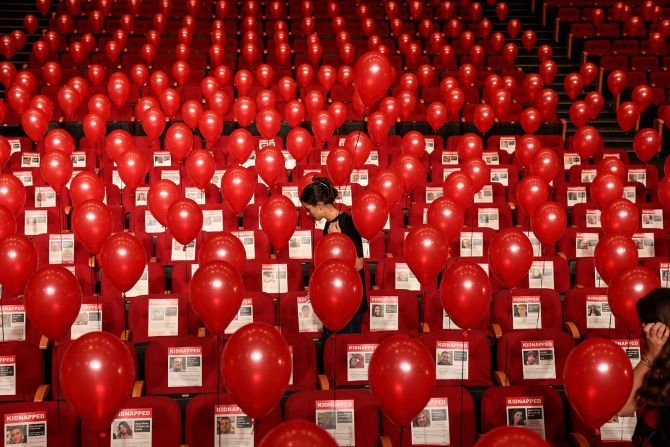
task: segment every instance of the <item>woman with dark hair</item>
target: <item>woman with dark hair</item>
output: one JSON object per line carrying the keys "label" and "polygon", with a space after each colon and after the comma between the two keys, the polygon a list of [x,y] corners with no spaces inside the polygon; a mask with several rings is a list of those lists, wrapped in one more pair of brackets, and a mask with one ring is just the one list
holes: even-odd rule
{"label": "woman with dark hair", "polygon": [[670,445],[670,344],[668,340],[670,336],[670,289],[656,289],[638,301],[637,306],[637,312],[642,325],[643,339],[646,344],[646,348],[639,364],[635,366],[633,388],[627,404],[619,411],[618,416],[627,416],[638,410],[638,419],[633,438],[633,446],[652,446],[657,447]]}
{"label": "woman with dark hair", "polygon": [[114,439],[132,439],[133,433],[133,432],[129,424],[125,421],[122,421],[118,424],[117,431],[114,435]]}
{"label": "woman with dark hair", "polygon": [[363,299],[357,313],[347,327],[341,333],[360,332],[361,320],[361,315],[367,308],[365,284],[363,271],[364,267],[362,237],[354,225],[351,215],[341,210],[334,205],[338,195],[338,191],[329,179],[324,177],[314,177],[311,184],[305,187],[301,194],[300,199],[302,205],[310,216],[316,220],[327,219],[322,233],[327,234],[339,232],[349,237],[356,247],[357,257],[354,268],[360,273],[363,286]]}

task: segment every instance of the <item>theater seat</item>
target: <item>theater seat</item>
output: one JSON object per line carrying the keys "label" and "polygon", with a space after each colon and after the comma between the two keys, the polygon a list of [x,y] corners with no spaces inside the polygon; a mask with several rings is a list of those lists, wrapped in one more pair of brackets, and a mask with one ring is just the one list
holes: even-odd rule
{"label": "theater seat", "polygon": [[0,357],[4,370],[8,370],[11,365],[14,365],[12,372],[15,378],[15,394],[4,394],[0,396],[0,402],[26,401],[28,402],[33,400],[38,389],[44,382],[44,363],[42,354],[38,347],[24,342],[9,342],[5,343],[0,343]]}
{"label": "theater seat", "polygon": [[[36,431],[40,431],[40,424],[46,422],[45,444],[54,447],[79,447],[78,430],[78,421],[73,409],[67,402],[60,402],[50,401],[48,402],[38,402],[10,403],[0,404],[0,416],[4,422],[7,416],[25,413],[36,415],[43,414],[45,418],[35,419],[34,423],[29,425],[21,425],[18,421],[14,425],[23,428],[24,433],[28,432],[32,428]],[[33,438],[33,441],[38,441],[38,439]],[[4,442],[8,443],[8,439]]]}

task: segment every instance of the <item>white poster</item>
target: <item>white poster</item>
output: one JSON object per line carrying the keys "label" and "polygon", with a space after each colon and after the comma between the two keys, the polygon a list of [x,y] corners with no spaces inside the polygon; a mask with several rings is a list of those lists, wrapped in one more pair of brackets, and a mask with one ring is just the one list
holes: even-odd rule
{"label": "white poster", "polygon": [[206,196],[205,191],[195,187],[185,187],[185,198],[193,200],[196,204],[201,205],[206,205]]}
{"label": "white poster", "polygon": [[236,405],[232,404],[228,405],[216,405],[214,419],[214,446],[237,447],[254,447],[254,422],[252,418],[248,416]]}
{"label": "white poster", "polygon": [[210,178],[210,183],[214,185],[218,188],[222,187],[221,186],[221,182],[222,178],[226,171],[227,170],[215,170],[213,175],[211,179]]}
{"label": "white poster", "polygon": [[36,411],[38,412],[5,414],[4,420],[5,446],[10,445],[23,445],[35,447],[47,447],[47,415],[46,411]]}
{"label": "white poster", "polygon": [[488,184],[489,185],[484,185],[480,191],[474,194],[473,199],[474,203],[493,203],[493,192],[492,185]]}
{"label": "white poster", "polygon": [[586,325],[587,329],[610,328],[615,328],[615,320],[613,317],[608,301],[607,295],[587,295],[585,303],[586,321]]}
{"label": "white poster", "polygon": [[553,261],[533,261],[528,277],[529,279],[529,288],[543,288],[554,289],[554,268]]}
{"label": "white poster", "polygon": [[147,206],[148,195],[149,187],[138,187],[135,191],[135,205],[138,206]]}
{"label": "white poster", "polygon": [[647,258],[655,256],[655,248],[654,233],[635,233],[632,237],[633,242],[635,243],[638,251],[638,258]]}
{"label": "white poster", "polygon": [[33,186],[33,175],[31,171],[14,171],[12,174],[20,180],[24,186],[25,187],[29,186]]}
{"label": "white poster", "polygon": [[635,413],[629,416],[615,416],[603,425],[600,428],[601,441],[628,442],[632,441],[633,436],[637,422],[638,421]]}
{"label": "white poster", "polygon": [[102,321],[103,316],[102,311],[102,304],[83,304],[82,302],[79,313],[72,326],[71,327],[71,339],[75,340],[88,333],[102,331]]}
{"label": "white poster", "polygon": [[462,379],[467,380],[469,377],[469,342],[449,341],[436,341],[436,378],[439,380],[453,379],[458,380]]}
{"label": "white poster", "polygon": [[542,256],[542,247],[540,242],[537,238],[532,231],[524,231],[523,233],[528,237],[531,243],[533,250],[533,257],[538,257]]}
{"label": "white poster", "polygon": [[507,426],[518,426],[527,428],[544,438],[545,436],[544,413],[543,399],[540,395],[536,397],[506,397]]}
{"label": "white poster", "polygon": [[624,186],[623,194],[622,197],[632,202],[632,203],[636,203],[636,187],[634,186]]}
{"label": "white poster", "polygon": [[4,355],[0,357],[0,396],[10,396],[16,394],[16,355]]}
{"label": "white poster", "polygon": [[396,262],[395,281],[395,288],[405,290],[418,291],[422,288],[418,280],[414,274],[409,268],[407,264],[405,263]]}
{"label": "white poster", "polygon": [[78,169],[85,169],[86,167],[87,160],[86,153],[81,151],[75,151],[71,153],[71,158],[73,166],[73,168]]}
{"label": "white poster", "polygon": [[644,229],[663,229],[663,209],[643,209],[641,216],[641,227]]}
{"label": "white poster", "polygon": [[586,187],[580,186],[567,186],[567,203],[568,207],[572,207],[579,203],[586,203],[587,194]]}
{"label": "white poster", "polygon": [[630,168],[627,173],[627,178],[628,182],[636,182],[640,183],[646,187],[647,183],[646,168]]}
{"label": "white poster", "polygon": [[601,228],[601,211],[597,209],[586,209],[586,228]]}
{"label": "white poster", "polygon": [[413,420],[411,426],[411,439],[412,445],[433,445],[446,446],[450,445],[449,419],[447,398],[431,398],[426,406]]}
{"label": "white poster", "polygon": [[74,264],[74,234],[70,233],[64,234],[49,234],[49,264]]}
{"label": "white poster", "polygon": [[147,295],[149,292],[148,267],[149,266],[145,266],[142,274],[140,278],[137,282],[125,295],[127,297],[134,297],[143,295]]}
{"label": "white poster", "polygon": [[202,386],[202,347],[196,346],[192,347],[168,347],[168,360],[167,364],[168,370],[168,387],[197,387]]}
{"label": "white poster", "polygon": [[611,340],[615,343],[621,347],[624,351],[628,357],[631,362],[632,367],[635,368],[639,363],[641,359],[640,340],[638,339],[621,339],[619,340]]}
{"label": "white poster", "polygon": [[425,138],[425,144],[424,146],[425,150],[428,154],[432,154],[435,148],[435,142],[433,138]]}
{"label": "white poster", "polygon": [[297,304],[298,320],[299,332],[321,332],[323,328],[323,324],[314,312],[311,304],[309,295],[297,297]]}
{"label": "white poster", "polygon": [[288,291],[287,264],[262,264],[262,291],[266,293],[273,294],[287,293]]}
{"label": "white poster", "polygon": [[564,159],[564,169],[567,171],[573,166],[582,164],[581,163],[581,158],[578,154],[574,153],[565,153],[563,157]]}
{"label": "white poster", "polygon": [[255,260],[255,238],[254,231],[238,231],[236,235],[243,245],[244,246],[247,260]]}
{"label": "white poster", "polygon": [[595,287],[600,288],[604,288],[608,287],[607,283],[602,279],[597,269],[597,268],[594,267],[594,279]]}
{"label": "white poster", "polygon": [[594,257],[594,251],[599,239],[599,233],[576,233],[576,237],[575,241],[576,247],[576,258],[587,257]]}
{"label": "white poster", "polygon": [[664,262],[659,264],[659,275],[661,279],[661,286],[665,288],[670,288],[670,263],[666,262]]}
{"label": "white poster", "polygon": [[34,195],[35,207],[38,208],[51,208],[56,207],[56,194],[54,190],[50,187],[35,187]]}
{"label": "white poster", "polygon": [[355,446],[355,429],[354,400],[317,400],[315,403],[315,421],[317,425],[328,432],[336,441],[339,446]]}
{"label": "white poster", "polygon": [[444,309],[443,308],[442,315],[443,313],[442,324],[442,329],[451,330],[463,330],[459,326],[454,323]]}
{"label": "white poster", "polygon": [[484,151],[482,155],[482,158],[485,163],[490,166],[493,165],[499,165],[500,163],[500,158],[498,153],[494,151]]}
{"label": "white poster", "polygon": [[40,168],[40,154],[36,153],[26,152],[27,153],[22,153],[21,158],[21,168]]}
{"label": "white poster", "polygon": [[172,165],[171,156],[170,152],[166,151],[153,151],[153,159],[154,167],[169,167]]}
{"label": "white poster", "polygon": [[459,160],[457,151],[444,151],[441,155],[442,165],[447,166],[451,165],[452,166],[458,165],[459,164]]}
{"label": "white poster", "polygon": [[490,170],[490,181],[493,183],[499,183],[506,187],[509,185],[509,173],[507,168],[494,168]]}
{"label": "white poster", "polygon": [[368,369],[370,361],[375,350],[378,345],[376,344],[347,344],[347,379],[349,382],[356,381],[368,381]]}
{"label": "white poster", "polygon": [[148,298],[148,305],[147,334],[149,337],[164,336],[177,336],[179,327],[178,298]]}
{"label": "white poster", "polygon": [[499,150],[503,150],[509,154],[511,154],[515,152],[516,144],[516,138],[513,136],[501,136],[499,140]]}
{"label": "white poster", "polygon": [[2,305],[0,307],[2,311],[2,331],[0,335],[3,342],[10,341],[25,341],[26,321],[25,305]]}
{"label": "white poster", "polygon": [[22,148],[20,139],[16,138],[7,138],[7,140],[10,146],[10,154],[12,155],[17,152],[21,152]]}
{"label": "white poster", "polygon": [[289,259],[298,259],[303,260],[308,259],[312,259],[312,235],[310,230],[296,230],[289,241]]}
{"label": "white poster", "polygon": [[496,208],[478,208],[478,227],[483,228],[490,228],[498,231],[500,226],[499,221],[499,210]]}
{"label": "white poster", "polygon": [[282,186],[282,194],[291,200],[293,204],[297,207],[301,207],[300,196],[299,198],[298,191],[298,187],[296,186]]}
{"label": "white poster", "polygon": [[155,234],[164,233],[165,229],[151,213],[147,208],[144,213],[145,232],[149,234]]}
{"label": "white poster", "polygon": [[556,374],[555,361],[554,344],[552,340],[546,340],[542,341],[521,341],[521,347],[523,370],[523,376],[524,380],[535,379],[556,379]]}
{"label": "white poster", "polygon": [[398,296],[370,296],[369,300],[370,332],[383,331],[398,331]]}
{"label": "white poster", "polygon": [[24,217],[24,235],[30,236],[44,234],[48,233],[48,215],[46,210],[25,210]]}
{"label": "white poster", "polygon": [[540,296],[512,296],[512,316],[513,328],[514,330],[523,329],[542,329]]}
{"label": "white poster", "polygon": [[162,170],[160,174],[161,179],[171,180],[171,181],[177,185],[181,184],[180,183],[180,171],[178,170]]}
{"label": "white poster", "polygon": [[125,185],[121,179],[117,169],[112,170],[112,184],[116,186],[121,190],[125,189]]}
{"label": "white poster", "polygon": [[363,187],[368,186],[369,182],[369,173],[368,169],[353,169],[350,175],[350,183],[355,183],[360,185]]}
{"label": "white poster", "polygon": [[195,261],[196,245],[196,241],[195,239],[187,244],[188,245],[183,245],[176,240],[177,239],[172,238],[171,253],[171,261]]}
{"label": "white poster", "polygon": [[592,183],[593,179],[596,177],[597,173],[596,169],[582,169],[581,174],[581,183]]}
{"label": "white poster", "polygon": [[152,408],[128,408],[120,410],[111,426],[111,447],[152,447]]}
{"label": "white poster", "polygon": [[253,303],[251,298],[244,298],[240,307],[237,313],[231,322],[227,327],[224,332],[226,334],[231,334],[235,333],[238,329],[248,324],[253,323],[253,318],[254,314],[253,307]]}
{"label": "white poster", "polygon": [[222,210],[203,210],[203,224],[202,231],[209,232],[221,232],[224,230],[223,221],[223,214]]}
{"label": "white poster", "polygon": [[483,232],[460,232],[460,257],[479,257],[483,256]]}
{"label": "white poster", "polygon": [[425,196],[425,200],[426,204],[430,204],[432,203],[439,198],[443,197],[444,193],[443,187],[433,187],[427,186],[426,189]]}
{"label": "white poster", "polygon": [[342,204],[346,206],[352,206],[352,190],[350,186],[335,186],[335,188],[338,192],[338,195],[334,202],[337,204]]}

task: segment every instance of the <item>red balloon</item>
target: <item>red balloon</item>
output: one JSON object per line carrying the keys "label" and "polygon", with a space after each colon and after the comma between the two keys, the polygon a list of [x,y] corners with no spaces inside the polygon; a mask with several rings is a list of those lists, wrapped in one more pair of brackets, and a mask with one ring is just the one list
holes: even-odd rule
{"label": "red balloon", "polygon": [[531,135],[525,135],[517,138],[515,153],[516,157],[521,161],[524,167],[529,168],[536,155],[542,148],[542,144],[538,137]]}
{"label": "red balloon", "polygon": [[492,100],[493,108],[495,115],[501,118],[505,116],[511,104],[512,97],[509,91],[502,89],[498,89],[494,94]]}
{"label": "red balloon", "polygon": [[165,128],[165,115],[162,110],[155,108],[150,108],[143,113],[142,120],[142,126],[144,130],[147,134],[152,140],[157,140],[163,132]]}
{"label": "red balloon", "polygon": [[304,121],[305,117],[305,108],[301,103],[296,100],[292,100],[285,104],[284,111],[286,121],[287,121],[292,128],[296,128]]}
{"label": "red balloon", "polygon": [[657,130],[650,128],[645,128],[638,131],[635,136],[633,142],[633,146],[635,153],[640,160],[645,163],[652,159],[660,150],[661,146],[661,138]]}
{"label": "red balloon", "polygon": [[653,290],[661,287],[661,283],[659,277],[647,267],[638,267],[634,266],[620,270],[614,277],[608,287],[608,299],[611,310],[615,317],[623,322],[625,328],[633,334],[637,334],[640,329],[640,322],[636,310],[637,301]]}
{"label": "red balloon", "polygon": [[518,284],[528,273],[532,265],[533,257],[533,250],[531,242],[528,238],[521,230],[514,228],[505,228],[495,234],[490,242],[488,257],[492,271],[506,288],[512,288]]}
{"label": "red balloon", "polygon": [[97,144],[101,142],[106,130],[106,123],[104,119],[99,116],[95,114],[87,114],[84,118],[82,122],[84,132],[88,140],[95,144]]}
{"label": "red balloon", "polygon": [[403,253],[409,267],[421,284],[425,286],[437,278],[437,276],[442,270],[446,262],[448,255],[448,244],[438,228],[429,224],[421,224],[411,229],[406,236],[404,243]]}
{"label": "red balloon", "polygon": [[256,117],[256,126],[263,139],[269,140],[274,138],[280,130],[281,122],[281,116],[275,109],[267,109],[259,112]]}
{"label": "red balloon", "polygon": [[185,198],[180,198],[173,202],[168,209],[167,216],[167,227],[174,238],[182,245],[186,245],[193,241],[201,231],[203,222],[203,212],[199,205],[191,199]]}
{"label": "red balloon", "polygon": [[295,231],[297,223],[297,213],[294,203],[288,198],[280,194],[271,194],[269,198],[261,205],[260,212],[260,223],[263,230],[267,235],[275,250],[280,250],[286,247],[289,240]]}
{"label": "red balloon", "polygon": [[[631,238],[637,231],[639,227],[639,211],[637,207],[627,199],[621,198],[616,198],[608,203],[602,210],[601,217],[601,225],[606,234],[612,234],[623,235]],[[611,174],[601,174],[604,175],[613,175]]]}
{"label": "red balloon", "polygon": [[562,236],[567,226],[567,218],[566,213],[563,207],[557,203],[553,202],[545,202],[537,206],[531,217],[531,227],[534,234],[539,241],[546,247],[553,246]]}
{"label": "red balloon", "polygon": [[42,74],[48,85],[52,86],[57,84],[61,79],[62,75],[61,66],[56,62],[51,61],[42,66]]}
{"label": "red balloon", "polygon": [[595,81],[597,77],[598,71],[597,65],[591,62],[588,62],[581,65],[580,70],[580,75],[582,76],[583,80],[585,86],[589,86]]}
{"label": "red balloon", "polygon": [[307,155],[312,148],[313,140],[312,135],[305,129],[301,127],[294,127],[288,134],[286,138],[286,146],[289,153],[298,162],[302,161]]}
{"label": "red balloon", "polygon": [[607,84],[610,91],[614,96],[618,96],[623,90],[627,84],[627,77],[625,73],[621,70],[614,70],[608,75],[607,80]]}
{"label": "red balloon", "polygon": [[486,104],[479,104],[475,109],[474,118],[473,120],[476,128],[483,134],[487,133],[493,126],[495,118],[494,109],[490,105]]}
{"label": "red balloon", "polygon": [[603,209],[611,202],[622,197],[623,193],[623,183],[620,178],[612,174],[602,174],[596,176],[590,185],[590,195],[591,199],[599,209]]}
{"label": "red balloon", "polygon": [[100,262],[103,270],[115,287],[124,293],[131,289],[137,282],[140,278],[146,265],[146,254],[143,245],[135,236],[130,233],[123,232],[114,234],[105,241],[100,251]]}
{"label": "red balloon", "polygon": [[627,171],[626,165],[619,159],[615,157],[605,157],[597,164],[597,174],[612,174],[618,176],[622,181],[626,181],[626,177]]}
{"label": "red balloon", "polygon": [[278,179],[286,172],[285,167],[285,160],[284,156],[280,150],[273,146],[267,146],[256,153],[256,170],[263,181],[270,187],[274,186]]}
{"label": "red balloon", "polygon": [[240,128],[233,131],[229,137],[229,150],[239,164],[243,163],[247,161],[253,151],[254,145],[254,140],[251,134],[245,129]]}
{"label": "red balloon", "polygon": [[88,107],[89,113],[96,114],[102,118],[106,121],[108,120],[111,114],[111,103],[109,99],[105,96],[101,94],[96,94],[91,97],[88,102]]}
{"label": "red balloon", "polygon": [[411,155],[399,155],[394,162],[392,168],[401,180],[405,192],[408,193],[416,186],[423,174],[423,169],[420,161],[415,157]]}
{"label": "red balloon", "polygon": [[260,447],[283,447],[290,445],[293,447],[336,447],[338,445],[332,436],[322,428],[311,422],[302,420],[292,420],[278,425],[265,435],[265,437],[261,440]]}
{"label": "red balloon", "polygon": [[37,268],[38,260],[37,252],[33,244],[28,238],[21,234],[12,234],[0,239],[0,258],[4,267],[0,270],[0,284],[13,295],[19,295],[23,293],[26,284]]}
{"label": "red balloon", "polygon": [[163,226],[167,226],[167,213],[170,206],[181,197],[181,190],[176,184],[169,180],[165,179],[160,179],[151,184],[147,196],[147,206],[154,218]]}
{"label": "red balloon", "polygon": [[256,115],[256,108],[255,103],[250,97],[243,96],[236,99],[233,105],[233,112],[235,120],[241,125],[239,126],[246,127],[253,122]]}
{"label": "red balloon", "polygon": [[25,300],[26,312],[31,322],[48,338],[52,340],[59,340],[68,334],[80,310],[82,295],[81,288],[76,277],[65,267],[58,265],[46,265],[37,270],[28,281],[25,288]]}
{"label": "red balloon", "polygon": [[393,69],[386,56],[376,51],[370,51],[359,57],[354,67],[354,84],[356,91],[365,105],[369,108],[375,102],[382,98],[386,93],[393,80]]}
{"label": "red balloon", "polygon": [[0,205],[0,240],[6,236],[16,233],[17,227],[16,219],[8,209],[4,206]]}
{"label": "red balloon", "polygon": [[[443,95],[443,99],[447,108],[448,112],[450,116],[457,116],[461,110],[465,102],[465,95],[462,89],[458,87],[452,87]],[[477,118],[479,114],[475,113],[475,118]]]}
{"label": "red balloon", "polygon": [[471,159],[464,163],[461,170],[464,173],[471,179],[473,194],[478,192],[490,181],[490,168],[482,159]]}
{"label": "red balloon", "polygon": [[430,398],[436,383],[434,361],[432,356],[421,342],[405,335],[395,335],[385,340],[376,348],[369,365],[369,376],[371,391],[378,401],[381,409],[396,425],[403,427],[410,423],[414,417],[424,409]]}
{"label": "red balloon", "polygon": [[555,78],[557,73],[557,67],[556,63],[552,60],[546,60],[540,64],[539,68],[539,72],[543,80],[544,84],[551,84]]}
{"label": "red balloon", "polygon": [[186,161],[186,170],[189,177],[194,184],[200,189],[204,190],[209,184],[215,172],[215,160],[213,155],[208,151],[200,149],[191,151]]}
{"label": "red balloon", "polygon": [[433,130],[437,131],[439,129],[445,124],[448,118],[448,112],[445,105],[439,102],[432,102],[426,110],[426,119]]}
{"label": "red balloon", "polygon": [[618,124],[625,133],[633,129],[637,122],[640,114],[640,112],[637,106],[631,102],[627,101],[619,105],[616,111],[617,119]]}
{"label": "red balloon", "polygon": [[[179,94],[175,89],[171,88],[165,88],[160,94],[159,98],[160,106],[163,112],[169,117],[173,117],[177,114],[181,102],[181,98]],[[224,96],[225,108],[219,112],[224,115],[227,108],[227,97]]]}
{"label": "red balloon", "polygon": [[198,123],[198,127],[202,135],[204,136],[207,143],[211,144],[218,139],[222,132],[224,123],[222,118],[212,110],[207,110],[201,114]]}
{"label": "red balloon", "polygon": [[252,198],[254,194],[256,183],[256,179],[247,169],[240,166],[236,166],[227,170],[222,178],[221,185],[222,194],[224,198],[228,203],[236,214],[242,212]]}
{"label": "red balloon", "polygon": [[543,148],[537,152],[530,165],[530,171],[533,176],[539,177],[548,183],[550,183],[558,174],[560,167],[558,155],[551,149]]}
{"label": "red balloon", "polygon": [[481,138],[477,135],[473,133],[467,133],[462,136],[458,142],[457,148],[459,160],[465,162],[474,159],[481,159],[483,152],[483,143]]}
{"label": "red balloon", "polygon": [[92,171],[88,170],[84,170],[79,173],[73,178],[69,188],[70,196],[75,207],[88,200],[96,200],[102,202],[105,196],[105,188],[102,179]]}
{"label": "red balloon", "polygon": [[108,95],[113,104],[118,108],[122,107],[126,102],[130,93],[130,82],[126,75],[121,72],[115,72],[109,79],[107,86]]}
{"label": "red balloon", "polygon": [[[598,429],[618,413],[627,401],[633,386],[633,369],[625,351],[614,342],[604,339],[595,338],[586,340],[575,347],[568,356],[565,362],[563,377],[566,393],[571,406],[587,426],[593,429]],[[636,318],[635,308],[631,311]]]}
{"label": "red balloon", "polygon": [[549,188],[547,182],[538,176],[529,176],[522,179],[517,186],[516,197],[520,207],[526,215],[531,215],[538,206],[548,200],[549,194]]}
{"label": "red balloon", "polygon": [[385,197],[378,192],[369,190],[362,193],[353,201],[352,208],[352,217],[356,228],[363,237],[368,240],[372,239],[382,230],[388,219],[389,212]]}
{"label": "red balloon", "polygon": [[343,148],[348,151],[353,158],[353,168],[359,169],[363,167],[369,156],[372,149],[372,143],[368,135],[361,131],[353,131],[345,139]]}
{"label": "red balloon", "polygon": [[129,396],[136,378],[134,362],[130,351],[116,336],[103,332],[94,332],[87,334],[72,342],[67,348],[63,357],[60,379],[65,399],[71,404],[83,423],[95,429],[102,431],[108,428]]}
{"label": "red balloon", "polygon": [[119,175],[125,186],[134,191],[144,181],[147,170],[147,160],[145,156],[132,148],[123,153],[118,159],[118,169]]}
{"label": "red balloon", "polygon": [[564,82],[564,88],[570,99],[573,100],[578,96],[582,89],[584,85],[583,79],[580,74],[576,73],[570,73],[565,77]]}
{"label": "red balloon", "polygon": [[387,139],[390,128],[393,124],[388,116],[384,112],[376,111],[369,115],[368,122],[368,131],[374,143],[380,144]]}
{"label": "red balloon", "polygon": [[547,121],[555,119],[556,112],[558,101],[558,96],[554,90],[550,89],[543,89],[539,94],[537,98],[537,102],[536,106],[540,111],[542,115],[544,120]]}
{"label": "red balloon", "polygon": [[583,101],[577,101],[572,103],[569,113],[572,122],[578,129],[584,126],[590,118],[591,114],[590,108],[587,102]]}
{"label": "red balloon", "polygon": [[326,162],[327,171],[334,184],[340,186],[347,184],[353,168],[353,156],[347,149],[337,147],[329,152]]}
{"label": "red balloon", "polygon": [[22,182],[12,174],[0,174],[0,205],[5,207],[15,216],[19,214],[24,207],[26,199],[26,192]]}
{"label": "red balloon", "polygon": [[475,192],[473,182],[467,174],[461,171],[450,174],[445,180],[443,186],[444,196],[453,202],[463,210],[471,203]]}
{"label": "red balloon", "polygon": [[50,152],[56,150],[63,152],[67,155],[71,155],[75,147],[75,142],[73,137],[64,129],[60,128],[56,128],[47,133],[47,134],[44,138],[43,143],[45,152]]}
{"label": "red balloon", "polygon": [[637,85],[633,90],[631,97],[632,102],[638,107],[640,113],[644,113],[654,100],[654,94],[652,90],[649,86],[645,85]]}
{"label": "red balloon", "polygon": [[491,295],[491,287],[489,277],[479,264],[469,261],[459,260],[446,269],[443,275],[440,290],[441,299],[444,309],[455,324],[465,330],[477,327],[483,315],[488,311]]}
{"label": "red balloon", "polygon": [[35,142],[41,141],[47,129],[48,123],[48,118],[40,109],[27,109],[22,115],[22,126],[27,135]]}
{"label": "red balloon", "polygon": [[579,154],[582,159],[586,159],[590,157],[597,151],[600,146],[602,141],[598,130],[591,126],[583,126],[576,131],[573,138],[573,146],[575,151]]}
{"label": "red balloon", "polygon": [[206,326],[208,330],[217,335],[222,335],[239,310],[242,303],[244,286],[240,272],[233,266],[227,262],[219,260],[210,260],[196,271],[190,283],[189,288],[191,302],[196,313]]}
{"label": "red balloon", "polygon": [[182,123],[174,123],[169,127],[167,132],[166,132],[164,144],[166,148],[171,154],[174,160],[178,162],[184,159],[187,154],[193,147],[193,134],[191,129],[186,125]]}
{"label": "red balloon", "polygon": [[200,117],[203,112],[202,105],[198,102],[194,100],[189,100],[184,103],[181,110],[182,117],[184,121],[192,130],[199,126]]}
{"label": "red balloon", "polygon": [[8,141],[5,136],[0,136],[0,169],[4,168],[11,155],[11,147]]}
{"label": "red balloon", "polygon": [[521,445],[529,447],[550,447],[549,443],[536,433],[524,427],[504,426],[500,426],[492,430],[481,436],[475,446],[478,447],[508,447],[514,445]]}
{"label": "red balloon", "polygon": [[638,261],[638,253],[636,245],[628,236],[613,234],[607,234],[599,240],[595,247],[594,258],[596,268],[603,280],[607,283],[611,282],[618,272],[626,268],[635,267]]}
{"label": "red balloon", "polygon": [[371,189],[380,193],[386,200],[388,208],[389,209],[393,208],[399,201],[403,193],[402,182],[400,178],[394,171],[387,169],[378,170]]}
{"label": "red balloon", "polygon": [[440,230],[446,242],[450,244],[460,232],[463,225],[464,217],[463,209],[452,201],[444,197],[440,197],[429,205],[427,212],[427,222]]}
{"label": "red balloon", "polygon": [[113,228],[113,216],[105,204],[100,201],[91,199],[83,202],[76,206],[72,214],[71,223],[74,233],[90,253],[95,254],[99,253],[105,240],[112,234]]}
{"label": "red balloon", "polygon": [[60,88],[58,95],[58,103],[64,113],[66,118],[72,117],[78,108],[81,103],[81,99],[78,92],[73,88],[67,85]]}
{"label": "red balloon", "polygon": [[53,150],[42,155],[40,162],[40,174],[47,184],[53,188],[56,193],[60,193],[63,188],[69,181],[71,177],[73,169],[71,157],[59,150]]}
{"label": "red balloon", "polygon": [[341,260],[353,266],[356,262],[357,256],[356,248],[349,237],[340,233],[330,233],[321,238],[316,244],[314,252],[314,266],[318,267],[325,262],[332,259]]}
{"label": "red balloon", "polygon": [[335,129],[335,124],[333,119],[329,112],[322,110],[313,115],[312,120],[312,130],[318,142],[323,143],[327,142],[332,135]]}
{"label": "red balloon", "polygon": [[659,201],[666,212],[670,212],[670,176],[666,175],[659,183],[658,187],[658,191]]}
{"label": "red balloon", "polygon": [[330,259],[316,267],[309,281],[310,299],[315,313],[327,328],[332,331],[340,331],[349,323],[359,309],[362,300],[363,286],[360,275],[351,264],[339,259]]}
{"label": "red balloon", "polygon": [[288,385],[292,370],[292,356],[288,344],[281,334],[273,327],[265,323],[251,323],[241,328],[229,339],[224,348],[221,369],[226,386],[233,399],[248,416],[256,418],[261,418],[265,416],[278,404]]}

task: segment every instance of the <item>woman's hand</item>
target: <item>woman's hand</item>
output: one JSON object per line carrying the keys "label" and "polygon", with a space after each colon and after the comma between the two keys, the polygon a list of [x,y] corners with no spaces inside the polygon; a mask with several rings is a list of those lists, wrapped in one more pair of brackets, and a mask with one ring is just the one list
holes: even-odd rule
{"label": "woman's hand", "polygon": [[328,230],[328,234],[335,233],[341,233],[341,230],[338,222],[336,221],[330,225]]}
{"label": "woman's hand", "polygon": [[648,323],[643,326],[643,330],[647,345],[647,349],[645,355],[652,361],[654,361],[670,337],[670,329],[663,323],[658,322],[656,323]]}

